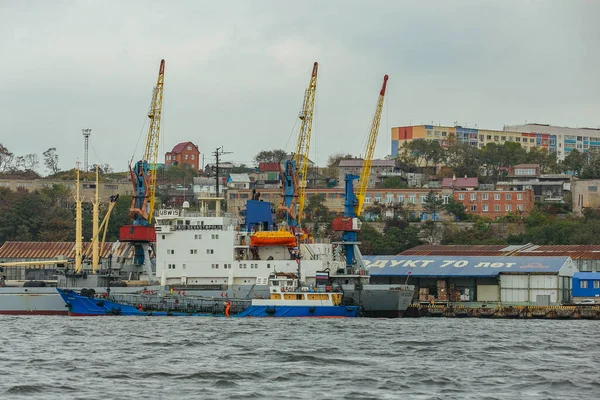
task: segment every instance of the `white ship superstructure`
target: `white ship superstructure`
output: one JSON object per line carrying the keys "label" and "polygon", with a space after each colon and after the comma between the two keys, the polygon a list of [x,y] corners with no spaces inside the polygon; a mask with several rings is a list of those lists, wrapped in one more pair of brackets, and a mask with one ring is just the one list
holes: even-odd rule
{"label": "white ship superstructure", "polygon": [[274,272],[297,273],[299,268],[304,281],[308,283],[314,282],[316,272],[328,269],[335,271],[344,263],[335,259],[331,243],[302,243],[297,247],[289,247],[282,244],[251,246],[252,238],[258,231],[246,231],[237,216],[229,214],[217,215],[214,211],[194,212],[184,208],[160,210],[156,219],[157,250],[156,259],[156,277],[163,286],[184,286],[191,290],[202,290],[233,291],[233,295],[244,296],[258,288],[267,290],[268,278]]}

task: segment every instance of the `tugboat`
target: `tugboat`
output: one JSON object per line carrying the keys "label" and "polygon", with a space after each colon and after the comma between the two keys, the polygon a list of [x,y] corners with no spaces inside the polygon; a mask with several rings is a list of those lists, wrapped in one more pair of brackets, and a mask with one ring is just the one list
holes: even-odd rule
{"label": "tugboat", "polygon": [[358,306],[342,306],[343,292],[334,292],[331,287],[316,287],[300,286],[298,278],[294,273],[275,273],[268,279],[271,293],[269,299],[242,300],[238,299],[228,300],[183,295],[179,293],[162,294],[158,293],[122,294],[111,296],[99,296],[85,289],[78,293],[67,289],[56,289],[67,305],[69,316],[205,316],[258,317],[299,317],[332,318],[358,317]]}
{"label": "tugboat", "polygon": [[358,317],[359,306],[342,306],[343,292],[333,292],[331,286],[320,287],[316,286],[312,287],[300,286],[298,278],[295,274],[285,273],[275,274],[269,278],[270,294],[269,299],[253,299],[250,306],[237,316],[242,317],[306,317],[329,318]]}

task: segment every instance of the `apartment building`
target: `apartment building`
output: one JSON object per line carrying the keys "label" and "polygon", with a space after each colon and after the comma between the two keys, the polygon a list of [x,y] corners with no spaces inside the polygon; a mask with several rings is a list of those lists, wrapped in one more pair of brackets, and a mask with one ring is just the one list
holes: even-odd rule
{"label": "apartment building", "polygon": [[536,140],[539,135],[554,139],[557,143],[556,148],[558,160],[563,160],[571,151],[576,149],[581,152],[587,152],[590,150],[600,150],[600,129],[594,128],[574,128],[555,126],[544,124],[532,123],[530,124],[504,126],[504,130],[506,131],[527,133],[531,135],[536,135]]}
{"label": "apartment building", "polygon": [[453,199],[464,204],[465,210],[468,214],[473,214],[488,217],[492,219],[506,215],[510,213],[520,213],[526,215],[530,213],[534,206],[534,195],[533,191],[529,189],[515,191],[482,190],[466,191],[453,191]]}
{"label": "apartment building", "polygon": [[[377,160],[372,160],[371,171],[369,178],[368,187],[373,188],[385,178],[387,177],[402,176],[402,174],[396,167],[396,160],[387,160],[375,159]],[[352,174],[360,176],[361,171],[364,164],[364,159],[346,159],[340,160],[338,168],[338,186],[344,187],[345,179],[346,174]]]}
{"label": "apartment building", "polygon": [[[535,147],[540,148],[544,148],[551,152],[556,152],[563,149],[558,146],[557,135],[553,133],[544,133],[512,131],[507,126],[503,131],[472,128],[466,128],[459,126],[449,126],[417,125],[392,128],[391,155],[396,157],[403,144],[417,139],[432,140],[437,141],[442,148],[447,148],[449,144],[449,137],[454,136],[457,142],[461,143],[465,143],[478,148],[482,148],[489,143],[493,143],[502,144],[508,142],[515,142],[520,144],[524,149],[528,150]],[[559,153],[559,157],[564,153]]]}

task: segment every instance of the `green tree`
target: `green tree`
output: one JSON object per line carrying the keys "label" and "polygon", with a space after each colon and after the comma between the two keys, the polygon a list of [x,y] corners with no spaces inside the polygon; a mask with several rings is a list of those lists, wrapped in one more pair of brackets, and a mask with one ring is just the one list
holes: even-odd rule
{"label": "green tree", "polygon": [[329,219],[329,210],[325,203],[325,199],[324,195],[320,194],[316,194],[310,196],[304,208],[304,218],[310,221],[320,223],[327,222]]}
{"label": "green tree", "polygon": [[466,143],[458,143],[453,133],[449,138],[449,144],[444,157],[446,165],[452,169],[457,176],[464,176],[475,177],[479,175],[479,169],[481,165],[481,156],[480,152],[477,148]]}
{"label": "green tree", "polygon": [[570,152],[565,158],[562,164],[564,171],[573,173],[577,176],[581,175],[581,173],[585,165],[586,157],[584,153],[582,153],[575,149]]}
{"label": "green tree", "polygon": [[427,169],[430,165],[433,166],[440,164],[444,159],[444,151],[438,142],[424,139],[416,139],[409,142],[405,142],[399,150],[399,154],[398,157],[400,161],[408,164],[414,167],[421,167]]}
{"label": "green tree", "polygon": [[260,152],[255,155],[254,160],[256,164],[263,163],[279,163],[286,159],[287,155],[286,150],[277,149],[275,150],[264,150]]}
{"label": "green tree", "polygon": [[407,183],[402,178],[398,177],[386,177],[382,179],[381,187],[384,188],[389,189],[393,188],[397,189],[402,188],[407,188]]}
{"label": "green tree", "polygon": [[465,207],[463,203],[454,199],[454,198],[450,197],[447,204],[444,205],[445,211],[449,214],[454,215],[457,220],[464,220],[468,217],[465,211]]}

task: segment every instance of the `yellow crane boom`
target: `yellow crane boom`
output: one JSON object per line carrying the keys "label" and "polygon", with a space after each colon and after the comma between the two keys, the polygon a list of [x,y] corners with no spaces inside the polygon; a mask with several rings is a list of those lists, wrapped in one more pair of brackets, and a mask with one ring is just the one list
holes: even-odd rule
{"label": "yellow crane boom", "polygon": [[297,174],[298,194],[298,210],[296,219],[299,226],[303,216],[303,212],[306,196],[307,177],[308,171],[309,152],[315,101],[318,66],[316,61],[313,66],[309,84],[306,90],[303,105],[299,116],[301,123],[296,150],[293,157],[296,167]]}
{"label": "yellow crane boom", "polygon": [[148,114],[150,121],[144,156],[143,160],[147,161],[149,169],[151,169],[150,176],[150,181],[147,189],[147,193],[149,201],[148,223],[152,223],[155,202],[156,182],[156,167],[158,160],[159,147],[160,127],[162,110],[164,79],[165,61],[163,58],[160,63],[159,71],[156,85],[153,92],[152,102]]}
{"label": "yellow crane boom", "polygon": [[386,88],[388,79],[388,75],[385,74],[376,107],[375,114],[373,118],[365,153],[363,165],[361,171],[356,195],[357,201],[355,208],[355,212],[356,216],[360,216],[364,202],[369,180],[371,169],[380,123]]}

